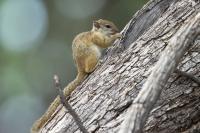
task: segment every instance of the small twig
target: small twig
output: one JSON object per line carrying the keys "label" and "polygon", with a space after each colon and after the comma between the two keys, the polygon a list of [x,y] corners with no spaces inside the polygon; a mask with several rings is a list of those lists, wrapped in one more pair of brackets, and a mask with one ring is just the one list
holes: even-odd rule
{"label": "small twig", "polygon": [[178,74],[188,78],[192,80],[198,84],[199,86],[200,84],[200,79],[189,73],[182,71],[178,69],[174,69],[176,70],[174,72]]}
{"label": "small twig", "polygon": [[54,75],[54,81],[56,89],[58,90],[61,101],[61,102],[66,109],[68,110],[69,114],[71,114],[76,123],[80,129],[83,133],[89,133],[83,125],[82,121],[81,120],[77,114],[72,108],[68,102],[68,100],[66,100],[64,95],[62,89],[59,79],[57,75]]}

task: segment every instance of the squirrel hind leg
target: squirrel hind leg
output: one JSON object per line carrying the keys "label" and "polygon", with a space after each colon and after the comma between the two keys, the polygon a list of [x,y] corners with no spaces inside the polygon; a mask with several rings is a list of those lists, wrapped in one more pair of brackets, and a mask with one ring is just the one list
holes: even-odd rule
{"label": "squirrel hind leg", "polygon": [[85,59],[85,72],[87,73],[89,73],[93,72],[96,67],[97,64],[99,59],[95,56],[89,56],[89,57]]}

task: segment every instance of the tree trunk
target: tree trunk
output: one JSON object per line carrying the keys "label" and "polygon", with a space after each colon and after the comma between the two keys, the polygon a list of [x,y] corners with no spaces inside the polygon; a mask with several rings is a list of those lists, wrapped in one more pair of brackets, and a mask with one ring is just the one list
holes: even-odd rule
{"label": "tree trunk", "polygon": [[[198,13],[200,12],[200,4],[198,0],[152,0],[144,6],[141,10],[137,12],[123,30],[123,38],[115,43],[112,47],[107,50],[106,54],[102,57],[102,61],[94,72],[88,76],[86,80],[73,92],[69,101],[83,122],[86,129],[90,132],[100,133],[105,132],[107,133],[118,132],[130,106],[150,74],[153,67],[158,60],[162,52],[168,44],[169,40]],[[188,78],[175,73],[172,73],[165,87],[162,90],[160,97],[150,114],[146,123],[143,129],[143,132],[160,132],[164,133],[175,132],[200,132],[200,86],[195,82]],[[60,106],[51,121],[50,119],[42,130],[42,133],[56,133],[54,132],[62,133],[66,132],[71,133],[76,132],[80,132],[77,126],[71,116],[65,109]],[[200,77],[200,42],[197,36],[195,41],[186,54],[182,58],[181,62],[178,64],[178,68],[182,71],[193,74],[196,77]]]}

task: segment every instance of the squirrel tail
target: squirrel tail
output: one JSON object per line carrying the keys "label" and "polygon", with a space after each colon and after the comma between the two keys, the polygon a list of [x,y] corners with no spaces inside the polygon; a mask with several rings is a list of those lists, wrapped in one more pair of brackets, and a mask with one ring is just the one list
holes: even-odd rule
{"label": "squirrel tail", "polygon": [[[55,112],[57,108],[60,104],[60,98],[58,95],[53,102],[51,104],[48,109],[43,115],[43,116],[36,121],[33,125],[31,129],[31,133],[39,133],[40,130],[44,125],[51,117],[54,112]],[[87,73],[79,71],[75,79],[64,88],[63,93],[64,91],[64,96],[66,97],[70,95],[73,91],[84,79],[87,74]]]}

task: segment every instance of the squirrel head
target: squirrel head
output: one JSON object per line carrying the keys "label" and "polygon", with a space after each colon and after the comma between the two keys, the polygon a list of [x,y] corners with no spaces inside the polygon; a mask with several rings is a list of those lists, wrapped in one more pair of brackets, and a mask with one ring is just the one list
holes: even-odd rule
{"label": "squirrel head", "polygon": [[113,35],[119,32],[119,31],[116,25],[112,22],[107,20],[100,19],[96,21],[93,21],[93,26],[92,31],[99,32],[108,36]]}

